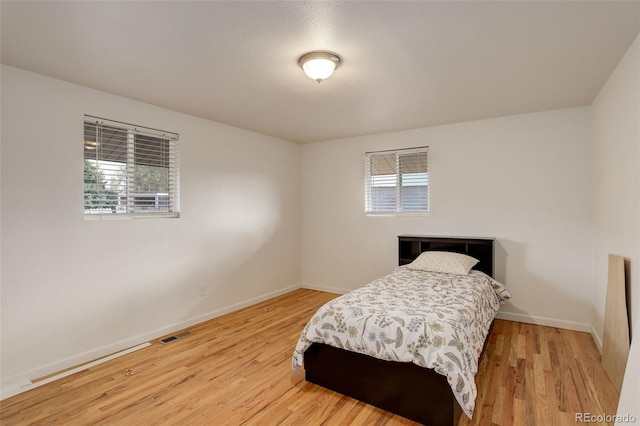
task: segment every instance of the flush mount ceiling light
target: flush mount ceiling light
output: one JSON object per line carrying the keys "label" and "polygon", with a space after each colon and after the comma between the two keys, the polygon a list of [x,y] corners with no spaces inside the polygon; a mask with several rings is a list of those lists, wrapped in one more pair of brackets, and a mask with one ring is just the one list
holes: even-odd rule
{"label": "flush mount ceiling light", "polygon": [[341,63],[341,58],[334,53],[321,51],[314,51],[303,55],[299,58],[298,63],[308,77],[320,83],[323,80],[329,78]]}

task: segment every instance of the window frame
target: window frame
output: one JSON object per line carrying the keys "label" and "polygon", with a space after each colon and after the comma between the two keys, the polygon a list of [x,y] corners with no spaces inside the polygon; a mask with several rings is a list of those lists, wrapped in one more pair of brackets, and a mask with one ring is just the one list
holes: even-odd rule
{"label": "window frame", "polygon": [[[364,181],[365,203],[365,215],[370,216],[395,216],[402,215],[417,216],[428,215],[431,209],[430,194],[429,160],[430,158],[428,145],[420,147],[408,148],[390,150],[365,152],[365,176]],[[424,175],[426,191],[423,195],[426,199],[426,209],[423,210],[405,209],[404,204],[405,192],[403,188],[422,185],[403,185],[403,175],[408,174],[402,172],[401,157],[412,155],[426,155],[425,172],[417,172]],[[382,183],[378,187],[386,186],[395,188],[395,208],[389,209],[376,209],[374,206],[375,200],[372,199],[372,189],[375,176],[385,176],[378,180]],[[384,156],[395,156],[395,172],[384,175],[380,174],[375,174],[372,170],[374,158]]]}
{"label": "window frame", "polygon": [[[141,218],[180,218],[180,153],[179,134],[118,121],[111,120],[85,114],[83,122],[83,161],[85,165],[84,198],[84,220],[103,220]],[[123,167],[108,178],[119,173],[122,186],[116,196],[116,207],[110,212],[105,212],[109,207],[105,205],[95,209],[102,211],[91,212],[92,209],[87,209],[87,186],[86,173],[87,161],[99,170],[101,174],[105,172],[96,164],[103,163],[119,164]],[[146,166],[148,171],[152,167],[157,167],[154,162],[160,164],[159,168],[166,168],[166,179],[167,191],[154,190],[141,192],[135,190],[136,177],[139,179],[143,172],[142,166]],[[121,146],[114,150],[112,156],[120,155],[121,159],[111,160],[99,153],[98,148],[100,144],[98,130],[108,129],[119,134]],[[143,203],[137,205],[135,200],[145,198],[146,201],[152,194],[155,198],[155,209],[145,209]],[[144,149],[157,144],[161,145],[154,148],[151,154],[147,151],[143,153]],[[96,182],[95,185],[106,186],[106,179],[101,183]],[[94,159],[90,158],[92,149],[95,150]],[[94,132],[92,141],[91,134],[92,125]],[[166,206],[167,211],[158,211]]]}

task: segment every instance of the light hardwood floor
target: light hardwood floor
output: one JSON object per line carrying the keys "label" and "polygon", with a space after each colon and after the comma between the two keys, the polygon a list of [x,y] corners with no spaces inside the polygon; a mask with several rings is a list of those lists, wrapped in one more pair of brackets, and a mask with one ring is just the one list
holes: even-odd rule
{"label": "light hardwood floor", "polygon": [[[192,334],[165,345],[156,342],[146,348],[0,402],[0,422],[3,426],[37,424],[84,425],[136,425],[159,424],[194,425],[301,425],[410,425],[415,423],[304,381],[304,372],[291,373],[291,354],[304,324],[318,307],[337,295],[309,290],[299,290],[190,328]],[[488,339],[476,379],[479,391],[473,420],[462,417],[459,426],[480,425],[575,425],[575,413],[615,414],[618,395],[600,366],[600,356],[589,334],[527,324],[497,320]]]}

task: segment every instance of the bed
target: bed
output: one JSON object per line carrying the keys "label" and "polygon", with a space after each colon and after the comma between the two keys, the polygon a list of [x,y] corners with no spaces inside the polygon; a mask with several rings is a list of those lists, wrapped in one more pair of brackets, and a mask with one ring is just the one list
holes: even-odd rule
{"label": "bed", "polygon": [[[401,235],[398,241],[398,268],[389,274],[329,302],[319,309],[303,329],[293,356],[294,371],[304,364],[306,380],[418,422],[430,425],[456,425],[462,412],[471,417],[473,412],[476,390],[474,379],[480,354],[491,324],[501,304],[510,297],[503,285],[492,279],[494,264],[494,240],[489,238],[468,238]],[[427,272],[415,266],[428,256],[447,255],[456,253],[473,257],[479,261],[471,273],[446,274],[441,272]],[[421,256],[422,252],[436,252]]]}

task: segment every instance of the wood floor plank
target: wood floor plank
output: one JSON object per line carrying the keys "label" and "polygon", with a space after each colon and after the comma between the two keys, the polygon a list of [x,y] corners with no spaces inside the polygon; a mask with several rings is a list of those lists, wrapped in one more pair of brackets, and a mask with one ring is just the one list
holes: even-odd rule
{"label": "wood floor plank", "polygon": [[[306,322],[318,307],[337,295],[310,290],[298,290],[287,294],[189,328],[191,334],[166,345],[155,341],[148,347],[0,402],[0,422],[3,426],[40,424],[55,425],[111,425],[116,424],[221,425],[412,425],[416,423],[307,382],[303,371],[291,372],[291,357],[298,337]],[[574,425],[577,411],[593,414],[615,414],[618,395],[602,369],[599,354],[589,334],[509,321],[496,320],[487,339],[476,379],[478,394],[473,420],[462,415],[459,426]]]}

